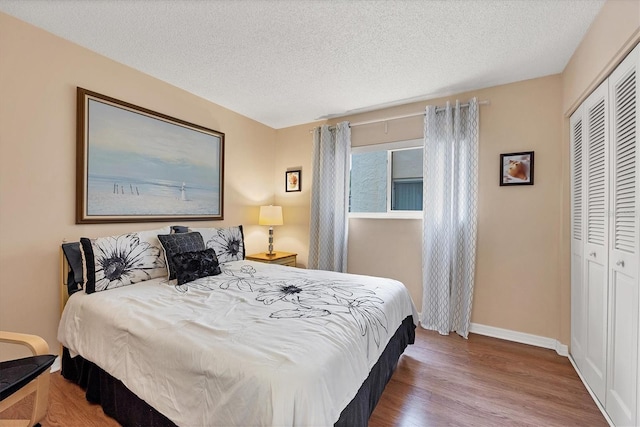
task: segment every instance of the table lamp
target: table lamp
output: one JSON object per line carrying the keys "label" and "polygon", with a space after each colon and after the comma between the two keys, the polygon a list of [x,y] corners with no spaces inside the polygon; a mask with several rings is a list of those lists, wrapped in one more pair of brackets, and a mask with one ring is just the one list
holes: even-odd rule
{"label": "table lamp", "polygon": [[269,250],[268,255],[273,255],[273,226],[278,225],[283,225],[282,207],[269,205],[270,206],[261,206],[259,216],[259,225],[269,225]]}

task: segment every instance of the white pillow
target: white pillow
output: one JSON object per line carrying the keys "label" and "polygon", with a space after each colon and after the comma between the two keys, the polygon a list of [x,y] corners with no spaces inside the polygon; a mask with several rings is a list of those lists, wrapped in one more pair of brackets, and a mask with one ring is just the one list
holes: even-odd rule
{"label": "white pillow", "polygon": [[168,234],[171,229],[167,226],[160,229],[136,232],[120,235],[90,239],[84,237],[80,239],[83,262],[84,286],[86,292],[91,293],[128,285],[147,280],[167,275],[167,270],[163,248],[157,236],[159,234]]}
{"label": "white pillow", "polygon": [[198,232],[202,235],[206,248],[213,248],[220,264],[231,261],[244,260],[245,256],[244,238],[242,225],[225,228],[188,228],[192,232]]}

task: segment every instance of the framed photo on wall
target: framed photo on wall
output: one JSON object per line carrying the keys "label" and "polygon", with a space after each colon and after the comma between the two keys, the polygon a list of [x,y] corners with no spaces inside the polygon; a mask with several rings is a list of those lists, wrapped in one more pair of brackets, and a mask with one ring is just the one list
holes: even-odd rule
{"label": "framed photo on wall", "polygon": [[223,220],[224,133],[171,117],[78,87],[77,92],[77,134],[76,223],[101,223],[188,220]]}
{"label": "framed photo on wall", "polygon": [[534,151],[529,151],[527,152],[523,152],[500,154],[500,186],[525,185],[534,185]]}
{"label": "framed photo on wall", "polygon": [[301,170],[293,170],[285,172],[285,188],[286,192],[294,192],[301,191]]}

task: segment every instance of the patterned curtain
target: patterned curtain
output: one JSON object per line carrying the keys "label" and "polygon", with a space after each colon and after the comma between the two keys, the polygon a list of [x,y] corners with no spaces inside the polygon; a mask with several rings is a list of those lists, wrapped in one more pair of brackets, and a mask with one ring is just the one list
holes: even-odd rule
{"label": "patterned curtain", "polygon": [[447,335],[452,330],[467,339],[469,329],[474,285],[477,227],[478,134],[479,121],[477,98],[473,98],[466,109],[461,107],[458,101],[453,108],[448,102],[445,109],[437,109],[433,106],[427,106],[424,125],[423,248],[423,296],[421,318],[422,327]]}
{"label": "patterned curtain", "polygon": [[342,122],[334,127],[324,125],[314,130],[313,155],[313,177],[311,197],[310,245],[309,254],[309,268],[345,272],[347,267],[347,245],[349,178],[349,160],[351,145],[350,127],[348,122]]}

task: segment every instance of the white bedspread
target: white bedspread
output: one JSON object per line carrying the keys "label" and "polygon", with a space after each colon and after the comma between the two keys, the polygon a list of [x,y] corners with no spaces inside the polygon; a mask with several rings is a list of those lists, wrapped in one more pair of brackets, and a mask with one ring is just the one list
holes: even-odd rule
{"label": "white bedspread", "polygon": [[170,286],[161,278],[94,294],[75,293],[68,301],[59,326],[58,339],[74,355],[78,354],[98,365],[179,426],[292,426],[331,426],[337,421],[341,412],[352,399],[403,319],[411,315],[417,325],[417,312],[404,285],[394,280],[286,267],[246,261],[223,264],[221,275],[200,279],[182,286]]}

